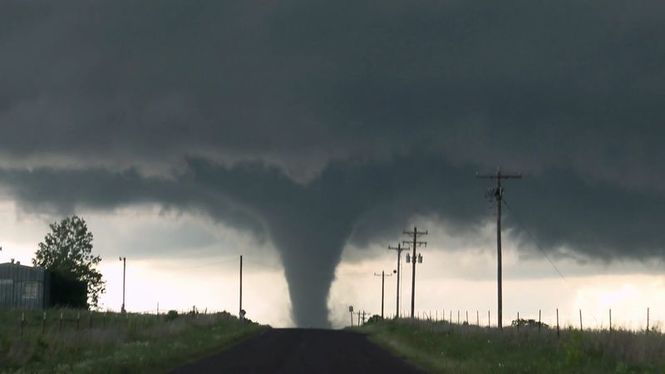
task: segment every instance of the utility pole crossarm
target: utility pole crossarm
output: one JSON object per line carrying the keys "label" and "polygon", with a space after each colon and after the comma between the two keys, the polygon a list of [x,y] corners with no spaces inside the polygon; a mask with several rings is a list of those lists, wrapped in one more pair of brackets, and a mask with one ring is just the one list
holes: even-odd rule
{"label": "utility pole crossarm", "polygon": [[392,273],[383,273],[385,274],[379,273],[374,273],[374,276],[378,276],[379,277],[383,276],[388,277],[392,276]]}
{"label": "utility pole crossarm", "polygon": [[486,174],[482,175],[480,174],[476,174],[476,178],[483,179],[521,179],[523,175],[519,174]]}
{"label": "utility pole crossarm", "polygon": [[497,173],[489,174],[481,174],[477,172],[476,174],[476,178],[487,179],[494,179],[498,180],[503,179],[521,179],[523,174],[519,173],[503,173],[499,167],[496,172]]}
{"label": "utility pole crossarm", "polygon": [[[427,242],[423,241],[416,241],[416,246],[420,247],[421,246],[427,246]],[[414,243],[413,241],[404,240],[402,243],[406,245],[410,245]]]}
{"label": "utility pole crossarm", "polygon": [[420,236],[424,235],[428,235],[428,231],[417,231],[417,229],[413,231],[409,231],[405,230],[404,229],[403,234],[408,235],[414,235],[414,234],[419,237]]}

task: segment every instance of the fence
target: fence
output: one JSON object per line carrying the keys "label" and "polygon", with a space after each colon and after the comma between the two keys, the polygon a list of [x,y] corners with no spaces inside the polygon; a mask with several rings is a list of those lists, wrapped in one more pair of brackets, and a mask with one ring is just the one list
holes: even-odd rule
{"label": "fence", "polygon": [[63,333],[68,333],[120,329],[134,330],[151,328],[168,322],[176,318],[180,319],[200,320],[208,322],[223,318],[235,318],[226,312],[217,312],[199,311],[195,309],[175,314],[164,313],[160,314],[142,313],[117,313],[109,311],[104,312],[66,309],[51,309],[46,311],[20,310],[10,310],[0,311],[0,317],[4,321],[0,326],[0,334],[12,337],[25,337]]}
{"label": "fence", "polygon": [[[519,312],[516,313],[515,318],[509,317],[504,314],[504,324],[503,328],[513,328],[517,329],[534,327],[538,329],[549,328],[554,329],[558,332],[562,329],[572,329],[602,331],[606,330],[611,332],[617,329],[616,320],[612,321],[612,309],[608,309],[607,328],[604,328],[602,323],[598,328],[585,328],[583,309],[579,309],[576,318],[578,323],[562,325],[558,307],[555,311],[555,319],[551,321],[544,321],[542,318],[542,310],[538,309],[538,316],[531,319],[521,318]],[[479,310],[471,310],[471,320],[469,314],[469,310],[464,310],[460,309],[452,310],[441,309],[432,311],[421,311],[414,313],[414,320],[423,320],[437,322],[444,322],[453,325],[474,325],[478,327],[496,327],[496,324],[492,325],[492,315],[490,309],[481,319],[481,314]],[[646,308],[644,312],[645,320],[644,328],[634,329],[618,328],[624,330],[629,330],[660,333],[661,326],[660,321],[655,321],[651,320],[652,312],[651,308]],[[400,315],[400,319],[410,319],[410,313],[403,311]],[[395,318],[395,313],[386,313],[386,318],[391,319]],[[506,320],[509,324],[505,324]]]}

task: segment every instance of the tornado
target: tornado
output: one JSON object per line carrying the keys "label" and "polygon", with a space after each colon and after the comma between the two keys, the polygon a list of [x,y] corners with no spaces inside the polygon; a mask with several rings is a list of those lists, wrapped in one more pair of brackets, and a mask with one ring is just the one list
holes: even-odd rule
{"label": "tornado", "polygon": [[284,270],[291,302],[291,314],[296,326],[304,327],[329,328],[327,302],[336,267],[340,262],[341,254],[351,232],[353,219],[347,214],[339,214],[339,209],[334,213],[320,206],[326,202],[313,199],[303,199],[308,203],[292,202],[284,204],[264,217],[273,243],[280,254]]}

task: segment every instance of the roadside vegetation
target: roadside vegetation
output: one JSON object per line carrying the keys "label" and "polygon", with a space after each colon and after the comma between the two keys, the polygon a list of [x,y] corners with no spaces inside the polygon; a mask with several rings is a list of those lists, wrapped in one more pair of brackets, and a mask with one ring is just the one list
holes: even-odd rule
{"label": "roadside vegetation", "polygon": [[225,312],[212,314],[190,313],[179,315],[175,310],[163,315],[125,314],[58,309],[48,311],[45,323],[43,312],[0,311],[0,373],[98,373],[163,372],[220,350],[258,333],[268,327],[247,320],[241,321]]}
{"label": "roadside vegetation", "polygon": [[501,330],[468,325],[459,325],[440,322],[417,320],[383,320],[379,318],[357,329],[368,334],[371,340],[426,371],[435,373],[665,373],[665,335],[657,331],[641,332],[622,330],[584,330],[562,329],[558,335],[556,329],[531,327],[508,327]]}

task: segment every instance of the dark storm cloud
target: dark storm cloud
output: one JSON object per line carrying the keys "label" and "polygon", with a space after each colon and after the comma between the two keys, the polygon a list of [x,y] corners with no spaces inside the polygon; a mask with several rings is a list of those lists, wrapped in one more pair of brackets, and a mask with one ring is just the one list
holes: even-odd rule
{"label": "dark storm cloud", "polygon": [[459,162],[496,166],[496,159],[530,169],[561,165],[640,188],[663,179],[649,173],[664,157],[657,140],[664,117],[662,109],[665,51],[660,42],[665,34],[665,6],[659,2],[571,1],[536,3],[529,1],[494,2],[426,1],[415,4],[396,1],[343,3],[318,1],[255,2],[163,2],[151,4],[118,1],[65,3],[3,2],[0,71],[0,145],[7,156],[22,157],[62,153],[116,162],[179,161],[183,154],[203,154],[220,159],[263,158],[290,168],[293,174],[308,174],[332,158],[385,157],[401,147],[426,147]]}
{"label": "dark storm cloud", "polygon": [[3,2],[0,6],[0,147],[3,157],[0,180],[26,210],[69,212],[81,207],[111,209],[117,206],[156,202],[173,209],[195,210],[272,240],[281,253],[297,323],[308,325],[326,324],[325,300],[342,247],[349,240],[361,245],[399,230],[413,214],[436,214],[463,233],[487,218],[486,205],[479,201],[486,186],[472,177],[477,169],[494,169],[498,164],[530,173],[529,178],[509,186],[515,216],[535,237],[548,250],[564,246],[599,259],[662,257],[663,166],[665,59],[665,3],[649,1],[511,1],[332,2],[316,1],[162,2],[151,4],[125,1]]}

